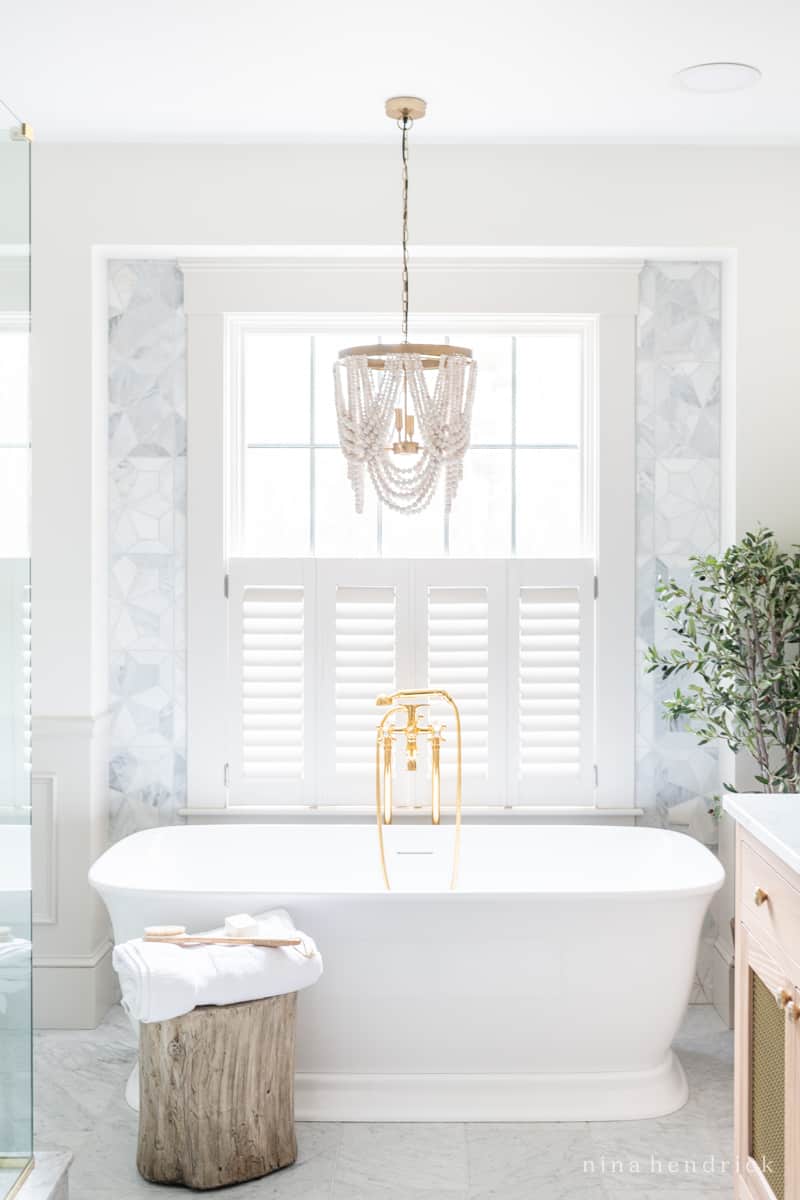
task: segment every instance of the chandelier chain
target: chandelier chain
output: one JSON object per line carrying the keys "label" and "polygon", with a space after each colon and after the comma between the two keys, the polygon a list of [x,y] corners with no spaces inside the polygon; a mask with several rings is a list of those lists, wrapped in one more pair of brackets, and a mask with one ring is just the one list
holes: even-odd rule
{"label": "chandelier chain", "polygon": [[402,216],[402,337],[404,342],[408,343],[409,283],[408,234],[408,198],[409,184],[408,161],[408,132],[413,122],[405,111],[401,122],[402,136],[402,187],[403,193]]}

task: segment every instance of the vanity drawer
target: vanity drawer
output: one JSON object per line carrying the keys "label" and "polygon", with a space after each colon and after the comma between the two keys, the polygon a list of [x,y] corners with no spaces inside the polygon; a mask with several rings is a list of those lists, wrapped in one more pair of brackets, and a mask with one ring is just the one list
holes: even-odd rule
{"label": "vanity drawer", "polygon": [[800,890],[791,884],[754,850],[746,841],[741,844],[741,902],[743,919],[754,934],[768,937],[779,946],[796,962],[800,963]]}

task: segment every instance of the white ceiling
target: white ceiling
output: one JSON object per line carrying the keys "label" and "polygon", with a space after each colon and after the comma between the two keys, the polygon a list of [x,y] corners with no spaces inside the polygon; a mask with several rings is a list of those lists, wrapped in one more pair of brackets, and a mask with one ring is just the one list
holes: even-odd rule
{"label": "white ceiling", "polygon": [[[7,7],[0,33],[0,96],[33,125],[37,140],[279,141],[386,140],[397,134],[382,113],[382,102],[391,93],[418,93],[429,100],[429,115],[418,131],[419,141],[573,141],[775,143],[800,142],[800,4],[795,0],[514,0],[408,0],[398,5],[369,0],[26,0]],[[689,64],[716,59],[746,61],[761,67],[764,80],[754,89],[727,95],[693,95],[678,89],[672,75]]]}

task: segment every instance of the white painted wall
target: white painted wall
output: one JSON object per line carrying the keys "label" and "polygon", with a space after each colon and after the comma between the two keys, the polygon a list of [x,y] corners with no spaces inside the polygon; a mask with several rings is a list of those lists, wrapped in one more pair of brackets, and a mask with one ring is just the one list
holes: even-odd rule
{"label": "white painted wall", "polygon": [[[70,918],[39,929],[38,953],[53,962],[102,962],[102,920],[84,885],[85,871],[103,839],[106,798],[99,762],[107,700],[104,324],[104,265],[97,247],[154,253],[282,244],[388,244],[398,238],[399,162],[395,148],[371,146],[161,146],[41,145],[35,148],[33,172],[33,414],[34,464],[33,542],[36,627],[35,712],[47,734],[36,750],[36,771],[54,772],[55,728],[89,739],[81,755],[65,756],[59,795],[59,895],[70,893]],[[800,302],[796,294],[800,271],[800,149],[494,146],[415,148],[412,163],[412,240],[431,245],[535,246],[552,252],[579,247],[584,254],[624,250],[641,257],[700,256],[705,252],[726,260],[726,304],[736,309],[735,376],[728,362],[724,436],[728,447],[728,535],[765,521],[787,545],[798,538],[800,490],[796,467],[800,430]]]}

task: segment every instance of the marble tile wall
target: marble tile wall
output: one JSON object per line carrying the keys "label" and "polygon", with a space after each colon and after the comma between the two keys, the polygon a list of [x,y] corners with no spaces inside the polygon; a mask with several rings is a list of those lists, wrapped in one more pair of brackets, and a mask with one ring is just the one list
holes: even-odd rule
{"label": "marble tile wall", "polygon": [[[637,358],[637,653],[640,663],[648,644],[666,645],[667,637],[656,597],[657,581],[668,576],[688,581],[690,555],[719,551],[720,539],[720,267],[716,263],[647,263],[642,273]],[[719,789],[718,759],[714,747],[699,747],[692,733],[671,727],[661,712],[666,687],[655,675],[637,675],[637,798],[652,823],[667,824],[669,808],[695,796],[712,797]]]}
{"label": "marble tile wall", "polygon": [[[647,263],[642,273],[638,330],[637,367],[637,657],[641,664],[647,645],[668,646],[669,638],[655,593],[659,578],[674,577],[684,583],[690,578],[689,556],[720,550],[720,401],[721,387],[720,318],[721,275],[719,263]],[[646,810],[643,824],[669,825],[669,811],[679,804],[700,797],[707,800],[720,791],[718,755],[714,747],[700,747],[691,731],[672,727],[663,714],[663,699],[681,680],[665,684],[656,675],[637,674],[636,788],[638,804]],[[712,952],[716,931],[710,913],[701,939],[692,1001],[711,1001]]]}
{"label": "marble tile wall", "polygon": [[109,557],[111,756],[109,774],[112,839],[117,839],[138,829],[173,822],[185,800],[185,543],[186,457],[185,322],[182,307],[182,276],[175,261],[111,261],[108,280],[109,302]]}

